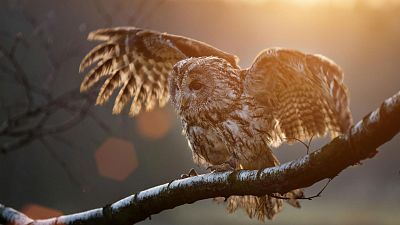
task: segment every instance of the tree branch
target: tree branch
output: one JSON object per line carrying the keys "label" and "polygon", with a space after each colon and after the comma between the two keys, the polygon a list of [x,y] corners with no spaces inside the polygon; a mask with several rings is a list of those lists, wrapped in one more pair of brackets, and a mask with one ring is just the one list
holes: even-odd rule
{"label": "tree branch", "polygon": [[199,200],[217,197],[228,197],[234,195],[254,195],[259,196],[276,193],[282,194],[294,189],[307,187],[326,178],[330,179],[338,175],[341,171],[350,166],[358,163],[362,160],[373,157],[377,153],[376,148],[393,138],[400,131],[400,91],[385,101],[380,107],[366,116],[350,129],[348,133],[336,138],[320,149],[299,159],[285,163],[280,166],[258,170],[250,170],[232,171],[221,173],[210,173],[178,180],[142,191],[105,207],[71,215],[62,216],[45,220],[33,220],[13,209],[0,205],[0,224],[24,225],[28,223],[32,225],[103,225],[107,224],[126,225],[141,221],[164,210],[169,209],[185,204],[189,204]]}

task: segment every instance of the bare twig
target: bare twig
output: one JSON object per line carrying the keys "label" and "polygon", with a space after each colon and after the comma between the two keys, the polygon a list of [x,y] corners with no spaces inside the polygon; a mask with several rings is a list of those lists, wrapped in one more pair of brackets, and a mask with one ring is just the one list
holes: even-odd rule
{"label": "bare twig", "polygon": [[43,138],[39,138],[40,141],[47,151],[52,158],[60,165],[67,175],[72,184],[76,185],[77,186],[81,186],[79,182],[75,176],[73,174],[69,168],[66,162],[60,157],[57,154],[51,146],[49,142]]}
{"label": "bare twig", "polygon": [[303,141],[297,138],[291,137],[285,137],[282,139],[291,140],[295,140],[302,144],[303,145],[304,145],[307,150],[307,154],[309,154],[310,147],[313,137],[313,135],[308,142],[309,143],[306,143]]}
{"label": "bare twig", "polygon": [[[8,118],[8,120],[4,122],[0,128],[0,136],[6,136],[18,139],[15,141],[7,142],[0,147],[2,153],[6,153],[18,149],[24,145],[32,142],[36,138],[42,137],[50,134],[54,134],[64,132],[74,127],[84,119],[89,112],[89,108],[92,104],[94,100],[90,93],[87,95],[79,95],[78,90],[75,89],[67,92],[50,101],[45,104],[35,107],[15,116]],[[73,113],[73,117],[55,125],[47,125],[46,122],[50,116],[54,114],[61,109],[65,109]],[[102,129],[107,129],[105,124],[97,122]],[[29,122],[37,120],[36,125],[29,126]],[[79,103],[83,101],[85,102],[83,104]],[[28,128],[23,127],[28,125]]]}
{"label": "bare twig", "polygon": [[93,3],[96,9],[98,14],[100,15],[103,20],[105,24],[105,26],[111,26],[113,22],[113,17],[111,15],[104,6],[102,0],[93,0]]}
{"label": "bare twig", "polygon": [[307,200],[311,200],[318,197],[321,197],[322,192],[324,191],[332,180],[330,177],[323,187],[317,194],[307,197],[297,197],[291,198],[279,195],[273,194],[268,194],[268,196],[279,199],[288,200],[292,199]]}
{"label": "bare twig", "polygon": [[139,18],[140,14],[139,12],[143,10],[144,7],[146,2],[149,2],[146,0],[141,0],[137,1],[139,2],[134,8],[134,12],[130,15],[127,21],[128,21],[128,24],[132,25],[136,25],[137,23],[137,19]]}
{"label": "bare twig", "polygon": [[160,0],[154,4],[147,12],[138,18],[137,17],[136,24],[140,24],[143,22],[141,21],[146,19],[146,23],[144,23],[142,27],[145,28],[147,28],[149,26],[150,22],[153,17],[154,13],[156,13],[158,8],[166,2],[166,0]]}
{"label": "bare twig", "polygon": [[51,137],[53,140],[58,142],[70,148],[71,149],[77,149],[81,150],[81,147],[76,144],[72,141],[71,141],[64,137],[57,134],[50,134],[49,137]]}
{"label": "bare twig", "polygon": [[7,51],[4,47],[0,45],[0,53],[4,55],[7,60],[12,64],[15,70],[15,77],[17,82],[22,84],[24,88],[26,97],[28,102],[28,108],[30,108],[33,104],[33,98],[32,94],[30,90],[32,89],[28,77],[25,72],[22,68],[19,63],[16,59],[12,51]]}

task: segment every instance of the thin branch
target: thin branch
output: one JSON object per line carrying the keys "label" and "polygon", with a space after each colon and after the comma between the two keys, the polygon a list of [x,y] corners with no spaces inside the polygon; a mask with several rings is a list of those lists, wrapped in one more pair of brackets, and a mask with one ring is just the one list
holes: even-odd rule
{"label": "thin branch", "polygon": [[113,18],[109,12],[107,11],[106,7],[104,7],[102,0],[93,0],[93,3],[97,11],[97,12],[101,17],[104,21],[106,27],[111,26],[113,22]]}
{"label": "thin branch", "polygon": [[25,72],[22,68],[12,52],[8,51],[2,46],[0,44],[0,53],[4,55],[7,60],[11,63],[15,70],[15,77],[17,81],[23,85],[25,93],[28,103],[28,108],[32,107],[33,102],[33,98],[32,94],[30,90],[32,89],[31,86],[29,79]]}
{"label": "thin branch", "polygon": [[[0,136],[3,136],[13,138],[14,139],[1,145],[0,146],[0,152],[4,154],[18,149],[34,141],[34,139],[40,138],[49,135],[64,132],[76,126],[89,115],[94,120],[96,124],[106,132],[110,132],[110,128],[98,118],[94,113],[90,112],[89,108],[95,100],[90,92],[84,95],[80,94],[77,89],[73,89],[43,104],[24,111],[3,121],[0,127]],[[63,109],[71,113],[71,117],[58,124],[50,125],[46,124],[47,120],[58,111]]]}
{"label": "thin branch", "polygon": [[58,141],[57,142],[67,146],[71,149],[77,149],[82,150],[80,149],[81,147],[77,145],[77,144],[62,136],[55,134],[50,134],[50,136],[54,141]]}
{"label": "thin branch", "polygon": [[144,7],[146,2],[148,1],[146,0],[139,0],[137,6],[132,7],[134,8],[134,13],[132,13],[128,19],[127,18],[128,24],[133,25],[137,25],[137,21],[139,17],[137,16],[140,16],[139,12],[143,10]]}
{"label": "thin branch", "polygon": [[302,144],[303,145],[304,145],[307,150],[307,154],[309,153],[310,143],[311,145],[312,136],[310,139],[308,143],[308,144],[301,140],[297,138],[291,137],[285,137],[282,139],[291,140],[295,140]]}
{"label": "thin branch", "polygon": [[137,19],[135,23],[137,24],[141,24],[143,20],[147,19],[146,20],[146,22],[143,27],[146,28],[147,28],[150,22],[153,17],[154,13],[156,13],[159,7],[165,3],[167,1],[165,0],[160,0],[156,3],[150,9],[147,13],[143,14],[138,18]]}
{"label": "thin branch", "polygon": [[318,197],[321,197],[321,195],[323,192],[325,190],[332,180],[332,178],[329,178],[328,180],[320,191],[316,194],[312,196],[306,197],[297,197],[291,198],[279,195],[273,194],[268,194],[268,196],[279,199],[287,200],[294,199],[307,200],[311,200]]}
{"label": "thin branch", "polygon": [[219,197],[228,197],[234,195],[248,195],[261,196],[274,193],[284,194],[291,190],[310,186],[317,182],[327,178],[332,179],[349,166],[357,164],[362,160],[374,157],[377,152],[377,148],[392,139],[400,130],[400,91],[385,101],[379,108],[366,116],[349,130],[349,132],[336,138],[319,150],[311,153],[299,159],[274,167],[259,170],[246,170],[210,173],[177,180],[142,191],[110,205],[80,213],[42,220],[32,220],[23,214],[0,204],[0,224],[25,225],[25,224],[36,225],[104,225],[108,224],[121,225],[127,225],[144,220],[152,215],[185,204],[189,204],[204,199]]}
{"label": "thin branch", "polygon": [[33,134],[26,134],[26,135],[14,141],[5,143],[0,146],[0,154],[5,154],[18,149],[31,143],[35,140]]}
{"label": "thin branch", "polygon": [[88,111],[88,115],[99,127],[100,128],[107,134],[111,134],[112,132],[112,128],[100,118],[99,117],[99,116],[91,111]]}
{"label": "thin branch", "polygon": [[309,154],[309,152],[313,138],[314,138],[314,134],[313,137],[312,135],[308,142],[307,147],[307,154]]}
{"label": "thin branch", "polygon": [[40,138],[39,140],[48,152],[51,157],[60,165],[67,175],[72,184],[73,184],[79,187],[81,185],[77,179],[73,174],[69,168],[66,162],[60,157],[57,154],[51,146],[49,142],[43,138]]}

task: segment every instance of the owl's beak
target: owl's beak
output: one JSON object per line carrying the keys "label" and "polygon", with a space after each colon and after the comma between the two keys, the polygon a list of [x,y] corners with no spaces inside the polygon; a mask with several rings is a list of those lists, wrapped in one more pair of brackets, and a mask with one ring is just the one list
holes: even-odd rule
{"label": "owl's beak", "polygon": [[182,97],[181,100],[180,105],[181,111],[188,109],[189,105],[189,98],[187,97]]}

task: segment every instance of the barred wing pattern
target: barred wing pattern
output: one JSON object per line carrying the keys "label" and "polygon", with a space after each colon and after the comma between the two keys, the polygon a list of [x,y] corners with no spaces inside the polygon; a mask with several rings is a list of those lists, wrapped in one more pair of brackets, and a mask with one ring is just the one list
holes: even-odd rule
{"label": "barred wing pattern", "polygon": [[[352,122],[347,91],[343,83],[343,73],[335,63],[321,56],[306,54],[293,50],[273,48],[261,52],[250,68],[243,70],[237,65],[238,58],[202,42],[185,37],[130,27],[118,27],[120,28],[102,29],[90,33],[88,39],[102,42],[86,55],[80,66],[80,73],[90,68],[81,85],[81,91],[86,91],[105,78],[97,99],[97,104],[105,104],[119,88],[112,112],[118,115],[131,100],[130,115],[134,116],[144,110],[151,110],[156,106],[163,106],[172,95],[177,102],[174,106],[180,116],[195,159],[201,164],[215,166],[233,159],[244,169],[258,169],[279,165],[278,161],[271,151],[270,146],[277,146],[283,142],[293,142],[327,134],[335,136],[346,131]],[[244,208],[249,216],[260,219],[271,218],[282,209],[282,200],[266,196],[231,196],[228,200],[228,208],[231,213],[238,208]],[[293,190],[283,196],[287,197],[302,196],[302,190]],[[300,207],[296,199],[289,199],[291,206]]]}
{"label": "barred wing pattern", "polygon": [[303,140],[324,135],[328,133],[333,137],[348,130],[352,123],[352,119],[349,107],[348,91],[343,83],[343,74],[340,68],[332,61],[322,56],[307,54],[298,51],[285,49],[273,48],[261,52],[252,65],[246,72],[245,87],[249,94],[253,96],[259,103],[265,107],[266,113],[273,114],[275,125],[271,134],[272,140],[269,140],[273,146],[278,146],[282,141],[294,142],[298,139]]}
{"label": "barred wing pattern", "polygon": [[132,27],[116,27],[118,28],[102,29],[89,33],[88,40],[104,41],[90,51],[81,62],[80,68],[80,72],[84,71],[89,67],[96,64],[86,75],[81,85],[81,91],[87,91],[103,77],[108,76],[101,88],[97,98],[96,104],[101,105],[108,101],[115,90],[120,88],[119,92],[116,98],[113,109],[113,114],[119,114],[131,98],[132,100],[129,114],[134,117],[144,108],[147,112],[157,106],[163,107],[169,98],[168,81],[168,77],[175,63],[188,57],[215,56],[223,58],[232,64],[232,66],[237,67],[237,57],[224,52],[205,43],[188,38],[154,31],[140,29]]}

